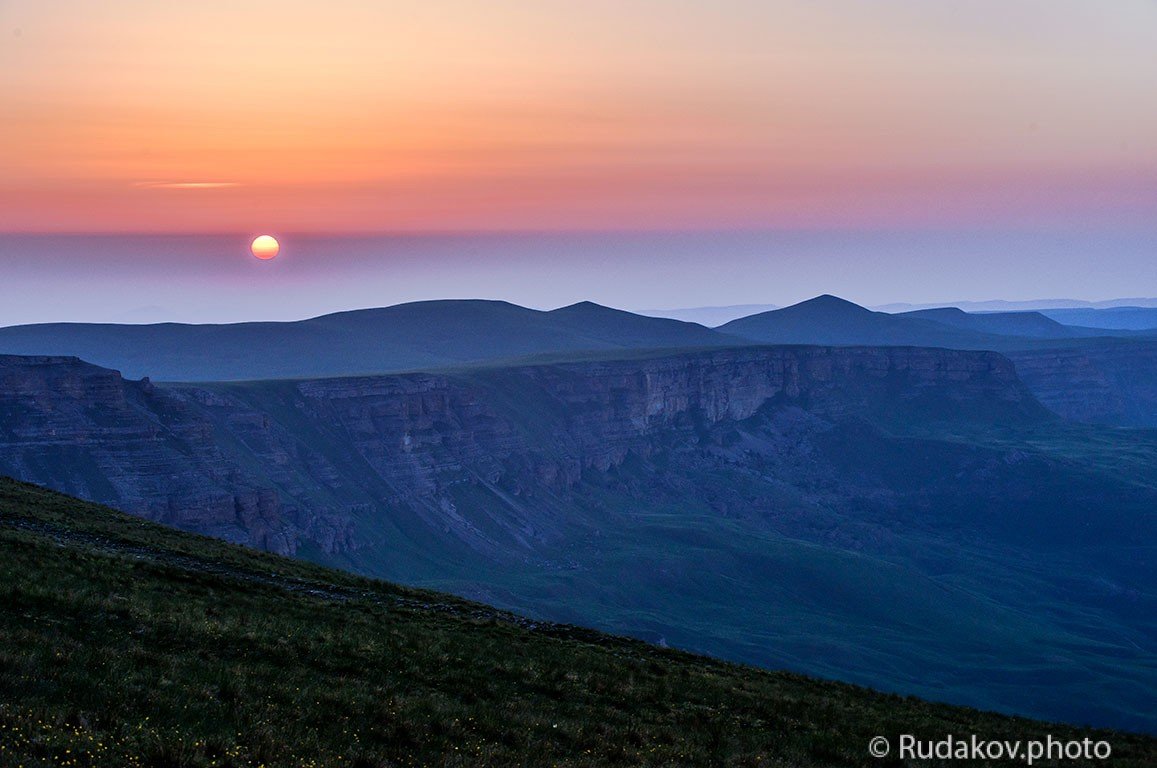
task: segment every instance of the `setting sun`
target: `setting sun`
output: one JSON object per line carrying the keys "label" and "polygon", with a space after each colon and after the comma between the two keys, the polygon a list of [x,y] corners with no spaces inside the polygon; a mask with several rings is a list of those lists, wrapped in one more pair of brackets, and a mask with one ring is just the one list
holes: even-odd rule
{"label": "setting sun", "polygon": [[256,258],[264,260],[270,260],[274,258],[278,255],[280,248],[278,241],[273,237],[269,235],[260,235],[251,242],[251,251]]}

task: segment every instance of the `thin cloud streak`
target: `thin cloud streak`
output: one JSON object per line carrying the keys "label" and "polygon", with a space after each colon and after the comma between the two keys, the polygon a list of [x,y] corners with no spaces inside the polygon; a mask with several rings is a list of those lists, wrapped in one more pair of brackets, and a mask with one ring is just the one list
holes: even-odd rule
{"label": "thin cloud streak", "polygon": [[134,187],[154,189],[197,190],[232,188],[242,186],[239,182],[206,181],[185,181],[181,182],[159,181],[139,181],[132,183]]}

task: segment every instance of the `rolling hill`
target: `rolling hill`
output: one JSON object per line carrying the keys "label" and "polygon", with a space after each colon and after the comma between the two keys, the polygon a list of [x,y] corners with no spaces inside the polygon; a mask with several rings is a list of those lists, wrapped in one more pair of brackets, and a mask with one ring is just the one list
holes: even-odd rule
{"label": "rolling hill", "polygon": [[717,331],[763,343],[778,344],[895,345],[974,349],[1003,349],[1019,343],[1004,336],[961,323],[956,313],[933,311],[922,311],[897,315],[873,311],[831,295],[824,295],[795,305],[734,320],[719,327]]}
{"label": "rolling hill", "polygon": [[[134,377],[165,381],[223,381],[372,374],[524,360],[542,361],[632,355],[643,351],[738,346],[750,343],[913,346],[1002,351],[1025,366],[1025,379],[1045,404],[1066,418],[1126,426],[1157,427],[1157,339],[1132,332],[1065,327],[1037,313],[970,314],[947,308],[894,315],[871,311],[833,296],[823,296],[794,306],[749,316],[712,330],[693,323],[638,315],[585,302],[545,312],[494,301],[433,301],[333,314],[303,321],[212,325],[159,324],[145,325],[53,324],[0,328],[0,353],[77,356]],[[1103,337],[1099,333],[1116,333],[1129,338]]]}
{"label": "rolling hill", "polygon": [[702,326],[670,319],[644,317],[586,302],[548,312],[534,310],[499,301],[452,300],[422,302],[332,314],[297,322],[265,322],[212,325],[163,324],[145,325],[91,324],[45,324],[0,328],[0,354],[72,355],[120,371],[130,378],[148,377],[163,381],[198,381],[295,378],[387,372],[548,353],[635,348],[718,346],[737,342]]}
{"label": "rolling hill", "polygon": [[1038,312],[1015,312],[969,313],[957,308],[948,307],[912,311],[899,314],[898,317],[930,320],[952,327],[987,334],[1048,339],[1075,338],[1099,334],[1096,330],[1070,327],[1062,324]]}
{"label": "rolling hill", "polygon": [[881,694],[857,687],[739,666],[573,627],[523,618],[440,594],[407,589],[174,531],[38,488],[0,478],[0,671],[0,762],[15,766],[169,765],[196,768],[214,766],[561,765],[719,765],[878,766],[867,750],[870,739],[912,734],[927,741],[973,733],[990,740],[1106,740],[1116,766],[1144,766],[1157,762],[1157,742],[1150,737],[1048,724]]}
{"label": "rolling hill", "polygon": [[[870,310],[835,296],[825,295],[792,306],[740,318],[718,327],[717,331],[764,343],[797,343],[851,345],[904,345],[1005,351],[1046,348],[1057,343],[1070,344],[1086,340],[1125,338],[1145,340],[1145,335],[1135,331],[1065,324],[1053,318],[1053,311],[967,312],[955,307],[940,307],[893,313]],[[1117,310],[1087,310],[1109,312]]]}

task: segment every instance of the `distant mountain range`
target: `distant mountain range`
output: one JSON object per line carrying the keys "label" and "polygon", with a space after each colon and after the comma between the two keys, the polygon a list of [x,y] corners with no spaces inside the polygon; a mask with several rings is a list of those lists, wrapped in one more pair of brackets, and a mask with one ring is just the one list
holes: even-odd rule
{"label": "distant mountain range", "polygon": [[[762,342],[779,344],[890,345],[932,346],[949,348],[1010,350],[1040,347],[1041,343],[1058,340],[1117,335],[1107,330],[1068,326],[1037,312],[968,313],[956,308],[925,309],[894,314],[870,310],[832,295],[824,295],[789,307],[761,313],[734,320],[717,328],[718,332]],[[1124,331],[1118,335],[1134,337],[1134,332]]]}
{"label": "distant mountain range", "polygon": [[1101,329],[1139,330],[1157,330],[1157,308],[1124,306],[1115,308],[1101,309],[1081,308],[1046,310],[1041,313],[1064,324]]}
{"label": "distant mountain range", "polygon": [[499,301],[443,300],[337,313],[302,321],[195,325],[171,323],[145,325],[60,323],[0,328],[0,353],[70,355],[117,370],[134,379],[147,376],[157,380],[196,381],[292,378],[388,372],[549,353],[624,349],[714,346],[736,342],[699,325],[668,319],[646,317],[585,302],[547,312],[530,309]]}
{"label": "distant mountain range", "polygon": [[1003,300],[965,301],[934,303],[895,303],[873,306],[872,309],[891,313],[933,308],[954,307],[970,312],[1040,311],[1071,308],[1104,309],[1128,307],[1157,308],[1157,298],[1120,298],[1100,301],[1090,301],[1074,299],[1046,299],[1017,301]]}
{"label": "distant mountain range", "polygon": [[[1068,299],[1016,301],[965,301],[949,303],[893,303],[868,307],[874,311],[890,313],[908,313],[920,310],[954,308],[970,313],[1009,313],[1038,312],[1066,324],[1099,328],[1139,330],[1157,328],[1157,298],[1134,298],[1092,302]],[[638,310],[637,314],[688,321],[715,328],[731,321],[780,308],[771,304],[741,304],[733,305]]]}
{"label": "distant mountain range", "polygon": [[718,328],[720,332],[769,344],[884,345],[902,345],[980,349],[993,346],[996,340],[987,339],[988,333],[959,327],[916,315],[894,315],[873,311],[831,295],[825,295],[785,308],[756,314],[729,322]]}
{"label": "distant mountain range", "polygon": [[1073,338],[1084,336],[1105,335],[1095,329],[1075,328],[1061,323],[1039,312],[1028,311],[1020,312],[969,313],[953,307],[909,311],[898,315],[898,317],[926,319],[956,328],[986,334],[1047,339]]}
{"label": "distant mountain range", "polygon": [[[309,378],[438,369],[449,366],[597,355],[610,358],[650,350],[793,344],[845,346],[909,346],[998,351],[1011,357],[1032,390],[1047,406],[1069,419],[1135,426],[1157,426],[1157,331],[1101,329],[1067,325],[1039,312],[968,313],[951,307],[892,314],[874,311],[827,294],[789,307],[752,314],[711,329],[695,323],[643,316],[586,302],[544,312],[497,301],[432,301],[332,314],[304,321],[200,325],[46,324],[0,328],[0,353],[28,355],[70,355],[122,372],[126,377],[186,382]],[[1126,310],[1086,310],[1116,314]]]}
{"label": "distant mountain range", "polygon": [[996,350],[1039,349],[1043,343],[1103,336],[1139,336],[1139,331],[1112,331],[1067,325],[1037,312],[975,314],[947,307],[894,314],[875,312],[827,294],[789,307],[759,312],[726,323],[713,330],[696,323],[641,315],[584,302],[551,311],[538,311],[499,301],[467,300],[432,301],[337,313],[302,321],[223,324],[43,324],[0,328],[0,353],[71,355],[118,370],[130,378],[189,381],[291,378],[390,372],[558,353],[738,345],[743,343],[861,345],[903,345]]}

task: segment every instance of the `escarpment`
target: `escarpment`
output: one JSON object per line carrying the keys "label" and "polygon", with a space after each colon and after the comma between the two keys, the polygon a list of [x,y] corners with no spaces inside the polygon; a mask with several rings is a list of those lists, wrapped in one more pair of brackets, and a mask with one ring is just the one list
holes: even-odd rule
{"label": "escarpment", "polygon": [[1018,374],[1048,408],[1066,418],[1076,421],[1136,427],[1157,427],[1157,342],[1138,340],[1117,340],[1099,345],[1054,349],[1017,351],[1008,354],[1015,363]]}
{"label": "escarpment", "polygon": [[[389,530],[411,543],[426,528],[451,531],[477,550],[533,545],[539,539],[560,535],[563,525],[550,510],[586,472],[606,472],[634,456],[693,449],[722,439],[720,427],[750,419],[763,409],[790,404],[816,413],[889,419],[977,417],[993,420],[1049,418],[1022,384],[1008,359],[994,353],[915,348],[744,347],[625,359],[347,378],[157,387],[72,358],[0,356],[0,473],[35,482],[152,519],[282,553],[308,550],[333,555],[355,550]],[[457,509],[472,492],[492,500],[481,519]]]}

